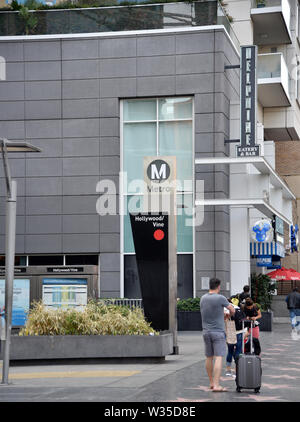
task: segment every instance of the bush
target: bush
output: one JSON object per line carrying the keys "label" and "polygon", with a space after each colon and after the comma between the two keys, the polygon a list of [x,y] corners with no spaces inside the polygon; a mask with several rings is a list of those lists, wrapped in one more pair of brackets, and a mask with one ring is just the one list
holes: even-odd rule
{"label": "bush", "polygon": [[39,302],[34,302],[32,308],[29,312],[26,324],[19,334],[22,336],[47,335],[141,335],[158,334],[145,319],[142,309],[136,308],[132,310],[125,306],[108,305],[91,301],[81,311],[71,308],[52,309]]}
{"label": "bush", "polygon": [[[136,0],[126,0],[122,1],[116,0],[74,0],[76,1],[69,0],[65,0],[57,4],[51,5],[44,4],[37,0],[25,0],[24,6],[31,10],[48,10],[63,9],[86,8],[95,8],[99,7],[124,6],[131,6],[145,4],[160,4],[177,2],[181,2],[184,0],[142,0],[144,1]],[[13,0],[13,2],[8,6],[4,7],[0,7],[0,11],[4,11],[19,10],[22,6],[17,0]],[[185,0],[186,3],[192,3],[196,0]]]}
{"label": "bush", "polygon": [[200,310],[200,298],[198,297],[196,298],[180,299],[177,303],[177,310],[180,311],[190,311],[199,312]]}
{"label": "bush", "polygon": [[257,275],[252,273],[251,278],[251,295],[254,302],[259,304],[262,311],[268,311],[271,307],[274,292],[276,288],[276,283],[272,282],[270,277],[266,275],[260,274]]}

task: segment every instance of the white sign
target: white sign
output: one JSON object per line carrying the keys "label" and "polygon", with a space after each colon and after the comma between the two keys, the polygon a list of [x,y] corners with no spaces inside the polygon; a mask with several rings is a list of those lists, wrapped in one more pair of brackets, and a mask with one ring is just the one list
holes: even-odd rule
{"label": "white sign", "polygon": [[71,307],[75,307],[80,310],[87,304],[87,281],[84,279],[55,279],[45,278],[43,281],[43,302],[46,306],[50,306],[52,308]]}
{"label": "white sign", "polygon": [[208,277],[201,277],[201,286],[202,290],[209,290],[209,282],[210,278]]}

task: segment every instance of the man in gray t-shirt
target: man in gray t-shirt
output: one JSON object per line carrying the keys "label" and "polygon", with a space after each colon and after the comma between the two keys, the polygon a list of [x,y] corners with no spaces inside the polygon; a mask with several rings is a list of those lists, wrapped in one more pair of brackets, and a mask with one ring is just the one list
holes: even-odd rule
{"label": "man in gray t-shirt", "polygon": [[201,297],[200,305],[202,320],[203,331],[216,331],[225,332],[224,313],[224,307],[227,308],[230,304],[227,299],[223,296],[219,294],[215,293],[208,293]]}
{"label": "man in gray t-shirt", "polygon": [[[233,305],[229,303],[225,297],[219,294],[221,282],[217,279],[210,279],[210,288],[209,293],[203,296],[200,301],[200,306],[203,330],[203,337],[205,346],[206,364],[206,368],[210,383],[210,389],[215,392],[222,392],[227,390],[219,385],[222,368],[222,359],[225,355],[227,350],[226,343],[224,315],[224,308],[228,309],[232,316],[235,312]],[[215,362],[213,365],[213,360],[215,357]]]}

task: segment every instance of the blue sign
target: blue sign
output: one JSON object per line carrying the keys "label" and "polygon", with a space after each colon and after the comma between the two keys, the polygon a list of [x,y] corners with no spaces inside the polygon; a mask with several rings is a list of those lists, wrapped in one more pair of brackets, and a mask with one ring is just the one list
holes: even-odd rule
{"label": "blue sign", "polygon": [[[30,301],[30,279],[15,279],[13,286],[13,297],[12,320],[12,326],[24,326],[26,322],[29,309]],[[5,305],[5,280],[1,279],[0,282],[0,309]]]}
{"label": "blue sign", "polygon": [[290,229],[291,247],[291,252],[297,252],[298,250],[298,235],[299,229],[297,223],[295,226],[291,226]]}
{"label": "blue sign", "polygon": [[272,256],[267,256],[269,257],[261,257],[257,258],[257,263],[255,264],[259,267],[267,267],[271,265],[272,265]]}
{"label": "blue sign", "polygon": [[258,242],[262,242],[267,241],[267,239],[270,235],[272,231],[272,227],[270,223],[268,221],[264,221],[262,220],[258,222],[253,226],[252,230],[255,234],[255,240]]}

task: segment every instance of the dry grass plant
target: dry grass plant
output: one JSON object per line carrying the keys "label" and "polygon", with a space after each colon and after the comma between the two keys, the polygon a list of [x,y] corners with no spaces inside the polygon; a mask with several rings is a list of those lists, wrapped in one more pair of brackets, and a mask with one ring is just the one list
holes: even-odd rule
{"label": "dry grass plant", "polygon": [[49,335],[159,335],[145,319],[144,315],[141,309],[135,308],[131,310],[126,306],[108,305],[91,301],[81,311],[71,308],[66,308],[52,309],[39,302],[34,302],[32,308],[29,312],[26,324],[21,330],[19,335],[24,336]]}

